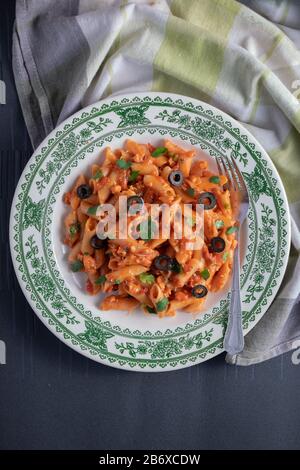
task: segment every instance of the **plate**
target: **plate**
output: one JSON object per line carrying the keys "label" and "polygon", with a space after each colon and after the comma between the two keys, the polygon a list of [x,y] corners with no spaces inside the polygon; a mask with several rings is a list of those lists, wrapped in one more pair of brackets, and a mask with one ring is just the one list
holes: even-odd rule
{"label": "plate", "polygon": [[137,371],[166,371],[190,366],[211,358],[223,351],[223,337],[227,322],[230,286],[215,295],[209,295],[204,312],[194,315],[179,312],[175,317],[159,318],[137,312],[129,315],[123,312],[101,311],[97,308],[98,300],[83,293],[81,275],[71,273],[66,262],[66,249],[62,243],[62,221],[66,211],[61,197],[73,184],[78,174],[87,171],[92,163],[97,160],[106,146],[121,147],[127,138],[160,146],[167,137],[186,148],[194,147],[206,153],[211,166],[215,165],[215,157],[229,155],[233,156],[243,175],[249,191],[250,201],[248,216],[241,230],[241,291],[244,334],[251,330],[268,309],[282,281],[288,258],[290,239],[290,226],[287,199],[277,171],[266,153],[248,131],[226,114],[209,105],[187,97],[163,93],[138,93],[113,97],[86,108],[65,121],[49,135],[31,157],[19,181],[12,204],[10,223],[11,252],[17,277],[26,298],[38,316],[57,337],[74,349],[92,359],[110,366]]}

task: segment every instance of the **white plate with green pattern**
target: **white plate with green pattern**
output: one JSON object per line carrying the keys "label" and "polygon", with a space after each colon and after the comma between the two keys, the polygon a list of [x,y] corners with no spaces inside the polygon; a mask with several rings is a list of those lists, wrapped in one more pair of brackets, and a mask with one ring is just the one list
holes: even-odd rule
{"label": "white plate with green pattern", "polygon": [[21,177],[13,200],[10,223],[11,252],[17,277],[28,301],[41,320],[58,338],[77,351],[103,364],[130,370],[159,372],[187,367],[208,359],[222,352],[223,335],[226,326],[230,286],[216,295],[209,294],[204,313],[193,315],[179,312],[176,317],[158,318],[153,315],[145,315],[140,311],[129,315],[123,312],[98,311],[99,299],[87,295],[83,292],[81,275],[71,273],[66,260],[66,251],[62,241],[62,222],[65,212],[62,196],[73,184],[78,174],[87,170],[106,146],[119,147],[129,138],[158,145],[168,138],[186,147],[194,147],[205,151],[212,166],[217,156],[232,155],[243,174],[249,191],[250,205],[248,216],[241,232],[242,265],[241,270],[241,291],[244,333],[250,331],[269,307],[281,283],[287,263],[290,241],[290,228],[288,206],[284,189],[276,170],[266,153],[253,137],[239,124],[227,115],[207,104],[179,95],[160,93],[137,93],[104,100],[79,112],[63,123],[48,136],[31,158]]}

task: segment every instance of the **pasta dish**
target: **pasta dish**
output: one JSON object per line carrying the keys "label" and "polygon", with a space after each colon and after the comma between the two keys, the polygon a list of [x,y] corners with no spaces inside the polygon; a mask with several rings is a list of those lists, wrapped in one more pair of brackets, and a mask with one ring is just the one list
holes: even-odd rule
{"label": "pasta dish", "polygon": [[[64,195],[64,201],[70,208],[64,221],[65,233],[64,243],[69,246],[68,260],[71,271],[87,273],[86,292],[91,295],[107,294],[98,307],[102,310],[120,310],[131,311],[140,306],[146,313],[161,316],[174,316],[178,309],[192,314],[201,310],[209,292],[216,292],[224,287],[232,270],[233,254],[236,244],[235,233],[238,228],[233,212],[231,199],[225,175],[219,175],[209,170],[207,160],[196,158],[196,150],[185,150],[169,140],[160,147],[139,143],[128,139],[122,149],[105,148],[104,163],[91,165],[90,176],[80,175],[71,190]],[[153,207],[158,209],[155,217],[152,212]],[[202,220],[198,212],[199,206],[202,210]],[[124,216],[124,200],[127,211]],[[165,212],[159,212],[163,205]],[[178,226],[182,223],[184,230]]]}

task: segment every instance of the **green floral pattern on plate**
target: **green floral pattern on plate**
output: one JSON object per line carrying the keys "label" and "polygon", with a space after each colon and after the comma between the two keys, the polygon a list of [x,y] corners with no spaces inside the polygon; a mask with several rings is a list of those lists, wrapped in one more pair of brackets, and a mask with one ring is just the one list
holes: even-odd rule
{"label": "green floral pattern on plate", "polygon": [[241,147],[239,142],[234,142],[228,137],[224,137],[225,130],[210,120],[205,120],[198,117],[192,118],[189,114],[184,114],[179,110],[174,110],[171,114],[168,110],[164,110],[155,117],[170,123],[177,124],[179,129],[182,128],[191,131],[202,139],[210,142],[216,145],[217,148],[222,150],[231,149],[231,155],[245,166],[248,163],[246,151],[242,154],[240,151]]}
{"label": "green floral pattern on plate", "polygon": [[79,322],[66,305],[66,301],[57,292],[52,278],[47,274],[47,270],[45,262],[43,258],[38,256],[39,250],[32,234],[25,243],[26,248],[25,257],[30,263],[33,270],[31,277],[34,283],[36,291],[40,294],[43,299],[51,302],[51,306],[55,312],[56,317],[61,319],[64,318],[67,324],[78,324]]}
{"label": "green floral pattern on plate", "polygon": [[222,340],[227,321],[228,294],[205,313],[194,317],[186,316],[186,321],[177,325],[161,327],[159,321],[143,329],[135,326],[129,318],[127,327],[123,327],[113,320],[113,313],[108,318],[100,312],[94,312],[81,303],[65,280],[55,257],[52,234],[54,225],[57,221],[56,207],[62,196],[62,187],[66,181],[74,180],[77,166],[88,158],[87,167],[105,145],[114,146],[115,139],[138,138],[148,141],[165,138],[178,139],[206,151],[212,158],[232,155],[242,170],[250,192],[251,206],[248,216],[247,245],[241,276],[243,308],[243,326],[246,332],[259,320],[275,295],[282,278],[288,255],[289,229],[286,197],[273,165],[250,135],[230,118],[209,106],[187,98],[163,94],[138,94],[108,100],[82,111],[64,123],[50,135],[31,159],[22,176],[13,201],[11,217],[11,248],[17,275],[27,298],[39,316],[56,335],[75,349],[101,362],[118,367],[137,370],[170,370],[200,362],[222,351]]}
{"label": "green floral pattern on plate", "polygon": [[108,339],[113,337],[115,336],[111,333],[104,330],[98,325],[95,324],[90,321],[85,321],[85,326],[86,330],[82,333],[78,334],[78,338],[87,342],[88,343],[97,347],[103,351],[107,351],[107,344],[106,344]]}
{"label": "green floral pattern on plate", "polygon": [[133,357],[140,355],[150,354],[151,359],[162,358],[170,358],[182,353],[183,350],[190,350],[194,348],[202,348],[204,342],[210,342],[212,335],[213,329],[212,327],[209,331],[201,332],[193,336],[188,335],[177,338],[169,339],[165,339],[157,341],[149,341],[147,340],[143,341],[139,340],[137,344],[130,342],[126,342],[125,344],[116,342],[115,345],[122,355],[126,352]]}
{"label": "green floral pattern on plate", "polygon": [[272,210],[262,202],[261,204],[262,210],[261,227],[258,228],[259,234],[259,241],[257,251],[256,263],[253,269],[250,278],[255,282],[247,287],[247,294],[244,301],[247,303],[256,300],[256,294],[263,291],[264,289],[262,285],[266,274],[271,272],[275,254],[275,242],[274,237],[275,233],[274,229],[276,225],[276,221],[272,216]]}
{"label": "green floral pattern on plate", "polygon": [[121,128],[129,126],[145,125],[150,124],[150,120],[145,117],[145,112],[148,110],[149,106],[145,105],[140,105],[138,106],[134,106],[128,107],[121,109],[116,110],[116,114],[122,118],[118,125],[118,128]]}
{"label": "green floral pattern on plate", "polygon": [[45,205],[45,201],[44,199],[34,203],[29,195],[28,198],[25,204],[24,217],[24,228],[26,229],[31,226],[34,226],[39,232],[41,229],[41,225],[43,210]]}
{"label": "green floral pattern on plate", "polygon": [[41,194],[51,180],[53,175],[57,175],[63,164],[71,158],[78,149],[90,142],[93,133],[97,134],[110,124],[112,124],[111,120],[100,117],[98,122],[90,121],[86,123],[86,127],[82,128],[77,136],[73,131],[67,135],[65,139],[61,141],[53,153],[51,161],[48,161],[44,169],[40,169],[39,174],[40,179],[36,180],[36,185],[39,192]]}
{"label": "green floral pattern on plate", "polygon": [[243,175],[245,179],[250,192],[255,203],[257,202],[260,196],[264,194],[271,197],[271,191],[264,176],[263,175],[261,169],[258,165],[256,165],[253,172],[250,174],[246,172],[242,172]]}

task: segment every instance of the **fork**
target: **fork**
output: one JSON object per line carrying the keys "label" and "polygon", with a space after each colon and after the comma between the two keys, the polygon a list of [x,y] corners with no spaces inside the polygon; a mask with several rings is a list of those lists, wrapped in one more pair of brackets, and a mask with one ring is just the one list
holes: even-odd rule
{"label": "fork", "polygon": [[[237,247],[234,251],[233,262],[233,272],[228,323],[224,338],[223,347],[229,354],[234,355],[242,351],[244,347],[244,339],[242,325],[242,310],[240,294],[240,264],[239,235],[240,229],[236,233],[236,239],[238,243]],[[224,188],[229,190],[235,201],[239,201],[237,209],[237,218],[239,229],[246,217],[249,205],[249,195],[242,175],[235,161],[231,156],[224,158],[216,159],[218,168],[220,174],[225,174],[227,181]]]}

